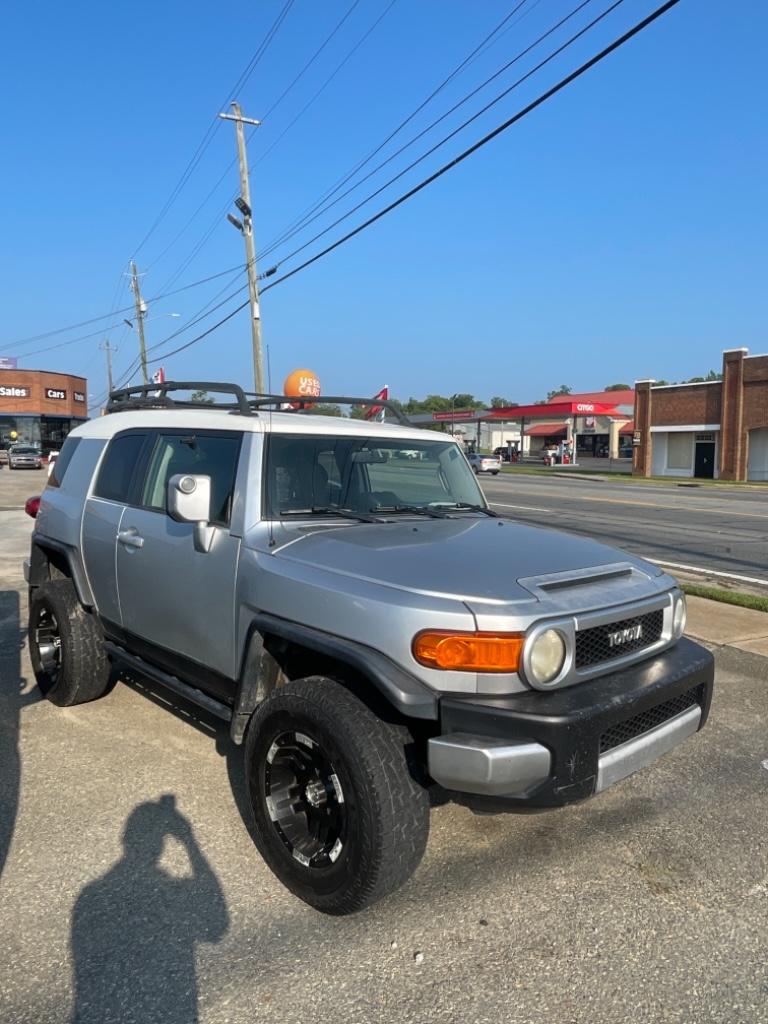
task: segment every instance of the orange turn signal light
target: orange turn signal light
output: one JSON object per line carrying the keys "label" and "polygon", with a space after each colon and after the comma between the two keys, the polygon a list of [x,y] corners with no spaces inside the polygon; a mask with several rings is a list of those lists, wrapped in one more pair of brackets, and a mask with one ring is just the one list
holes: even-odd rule
{"label": "orange turn signal light", "polygon": [[521,656],[524,638],[522,634],[508,633],[433,631],[423,631],[414,638],[412,645],[413,655],[418,662],[427,667],[446,670],[506,673],[517,671]]}

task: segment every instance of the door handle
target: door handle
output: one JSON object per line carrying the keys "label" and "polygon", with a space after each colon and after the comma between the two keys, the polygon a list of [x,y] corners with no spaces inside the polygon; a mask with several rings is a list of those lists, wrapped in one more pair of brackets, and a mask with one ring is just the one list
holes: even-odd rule
{"label": "door handle", "polygon": [[117,541],[127,547],[138,548],[143,547],[144,539],[143,537],[139,536],[134,527],[128,530],[117,532]]}

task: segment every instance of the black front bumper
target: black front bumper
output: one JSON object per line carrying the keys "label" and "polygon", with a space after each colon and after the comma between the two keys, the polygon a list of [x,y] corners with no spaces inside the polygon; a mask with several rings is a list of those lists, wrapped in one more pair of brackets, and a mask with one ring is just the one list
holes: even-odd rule
{"label": "black front bumper", "polygon": [[[547,747],[552,756],[550,776],[523,797],[503,797],[502,804],[508,807],[555,807],[586,799],[595,793],[602,742],[622,731],[615,728],[624,722],[630,730],[636,718],[640,727],[645,719],[636,717],[689,694],[701,707],[700,729],[706,721],[711,703],[714,680],[714,659],[710,652],[684,637],[671,649],[631,668],[587,682],[549,693],[531,691],[506,697],[446,696],[440,700],[440,730],[442,735],[463,734],[497,739],[535,742]],[[481,806],[499,803],[499,798],[472,797],[468,802]]]}

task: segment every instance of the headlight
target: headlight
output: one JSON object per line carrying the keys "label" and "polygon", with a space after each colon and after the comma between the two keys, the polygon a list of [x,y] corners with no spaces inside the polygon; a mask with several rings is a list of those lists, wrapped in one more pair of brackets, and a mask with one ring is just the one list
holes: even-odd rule
{"label": "headlight", "polygon": [[527,653],[526,661],[531,683],[535,685],[545,685],[553,681],[561,673],[566,657],[566,646],[564,638],[558,630],[550,628],[538,635],[532,642]]}
{"label": "headlight", "polygon": [[676,599],[673,614],[673,634],[676,640],[683,636],[685,630],[687,618],[687,608],[685,595],[681,593]]}

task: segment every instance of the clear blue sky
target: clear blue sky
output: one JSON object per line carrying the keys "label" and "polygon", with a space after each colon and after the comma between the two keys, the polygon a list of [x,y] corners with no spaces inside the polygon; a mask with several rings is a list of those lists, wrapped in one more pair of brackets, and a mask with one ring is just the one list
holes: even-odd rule
{"label": "clear blue sky", "polygon": [[[320,375],[325,392],[372,393],[385,383],[400,397],[459,391],[531,402],[562,381],[581,391],[647,376],[680,379],[719,366],[721,349],[740,345],[766,352],[768,149],[766,126],[768,5],[755,1],[683,0],[676,8],[594,70],[393,214],[310,269],[263,296],[263,326],[276,388],[290,369],[307,365]],[[43,341],[18,345],[20,339],[107,312],[130,301],[122,274],[218,109],[283,4],[277,0],[238,4],[186,1],[9,5],[3,15],[0,195],[4,250],[2,355],[18,355],[21,366],[84,373],[96,397],[106,388],[98,336],[38,354],[31,353],[121,321],[122,316]],[[258,247],[266,245],[397,126],[513,7],[514,0],[398,0],[320,96],[260,163],[261,157],[390,2],[361,0],[318,60],[268,117],[249,145]],[[174,288],[243,262],[242,240],[219,214],[238,184],[234,168],[182,237],[161,255],[235,155],[232,125],[222,123],[188,185],[137,257],[146,296],[158,295],[211,225],[213,232]],[[296,0],[273,42],[238,97],[250,117],[265,114],[351,4],[351,0]],[[604,22],[349,221],[350,227],[508,116],[655,7],[653,0],[626,0]],[[521,18],[462,73],[382,153],[386,156],[573,8],[577,0],[527,0]],[[203,342],[165,361],[168,376],[252,380],[248,315],[244,311]],[[550,40],[313,225],[320,229],[453,127],[554,48]],[[146,331],[152,345],[183,325],[228,282],[225,278],[152,304]],[[121,325],[105,332],[119,349],[115,362],[118,378],[135,354],[135,334]],[[555,37],[559,42],[608,5],[594,0]],[[235,300],[166,347],[183,342],[233,308]],[[290,244],[260,263],[261,271],[292,248]]]}

